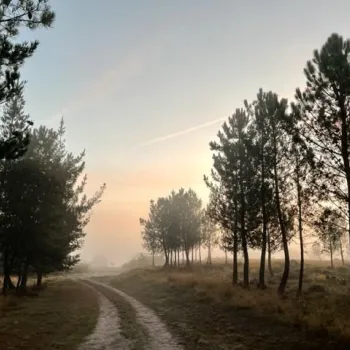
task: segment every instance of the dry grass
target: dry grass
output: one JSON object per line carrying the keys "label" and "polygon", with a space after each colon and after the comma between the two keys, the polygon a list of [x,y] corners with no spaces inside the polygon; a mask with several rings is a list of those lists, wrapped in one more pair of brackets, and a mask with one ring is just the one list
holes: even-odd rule
{"label": "dry grass", "polygon": [[40,350],[55,349],[68,350],[75,349],[85,336],[91,333],[96,323],[99,310],[98,301],[95,292],[84,286],[65,280],[56,279],[54,280],[49,280],[47,287],[37,295],[33,293],[23,297],[12,296],[0,297],[0,346],[1,350],[10,350],[21,349]]}
{"label": "dry grass", "polygon": [[[120,276],[119,280],[134,278],[139,278],[159,284],[163,283],[192,290],[199,299],[208,298],[216,302],[232,306],[238,309],[251,309],[264,315],[270,315],[297,327],[324,333],[332,333],[350,339],[350,301],[349,294],[350,280],[349,269],[339,267],[333,270],[329,269],[327,263],[321,262],[310,262],[306,264],[304,292],[301,296],[296,297],[298,270],[297,262],[293,262],[286,297],[282,299],[278,297],[276,292],[280,272],[273,278],[269,278],[269,287],[265,290],[256,289],[256,281],[258,266],[258,261],[252,261],[251,266],[252,285],[249,291],[239,287],[233,288],[231,282],[231,266],[220,264],[194,266],[191,271],[179,269],[135,270]],[[275,271],[281,270],[282,262],[274,261],[274,267]]]}

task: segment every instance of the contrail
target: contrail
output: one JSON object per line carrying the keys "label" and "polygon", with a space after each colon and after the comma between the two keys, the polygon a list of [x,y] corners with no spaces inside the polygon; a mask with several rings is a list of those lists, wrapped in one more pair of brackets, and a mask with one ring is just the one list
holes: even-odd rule
{"label": "contrail", "polygon": [[204,123],[193,127],[182,130],[178,132],[159,137],[153,139],[145,142],[139,145],[138,147],[142,147],[161,142],[170,139],[190,133],[210,126],[226,120],[228,118],[224,117],[226,118],[221,118]]}

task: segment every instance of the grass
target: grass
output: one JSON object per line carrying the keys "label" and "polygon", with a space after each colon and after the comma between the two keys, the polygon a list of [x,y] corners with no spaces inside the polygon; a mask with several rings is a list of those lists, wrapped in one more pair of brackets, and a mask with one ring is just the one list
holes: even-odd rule
{"label": "grass", "polygon": [[[286,297],[282,299],[278,297],[276,291],[280,273],[269,280],[269,288],[263,291],[259,290],[254,286],[257,276],[258,262],[251,261],[252,286],[250,290],[244,290],[239,287],[233,288],[231,284],[231,267],[224,264],[194,266],[192,271],[181,269],[162,269],[150,270],[140,269],[120,275],[111,282],[115,286],[125,291],[156,310],[180,338],[184,339],[187,349],[231,349],[233,344],[249,348],[278,349],[282,347],[286,349],[334,349],[349,348],[350,328],[350,320],[349,275],[347,269],[337,268],[331,271],[326,264],[310,262],[306,265],[305,292],[300,298],[296,297],[298,269],[297,263],[293,262],[290,281]],[[277,271],[281,270],[281,263],[275,260],[273,268]]]}
{"label": "grass", "polygon": [[96,323],[99,311],[98,300],[95,292],[86,287],[67,280],[57,279],[55,280],[49,280],[46,288],[39,293],[39,295],[33,293],[26,296],[19,297],[15,296],[0,297],[0,346],[1,350],[18,350],[22,349],[39,350],[57,349],[64,350],[69,350],[76,349],[86,336],[92,332]]}

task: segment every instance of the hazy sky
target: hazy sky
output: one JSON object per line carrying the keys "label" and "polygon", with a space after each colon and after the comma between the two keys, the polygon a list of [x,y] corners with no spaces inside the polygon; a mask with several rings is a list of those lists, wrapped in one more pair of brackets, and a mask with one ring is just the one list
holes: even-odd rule
{"label": "hazy sky", "polygon": [[57,16],[53,29],[23,34],[24,39],[36,38],[41,42],[38,51],[25,65],[22,75],[28,81],[25,93],[27,108],[36,124],[56,126],[63,113],[66,122],[68,150],[76,152],[86,149],[87,172],[89,177],[89,191],[97,189],[100,183],[106,182],[108,187],[102,203],[97,208],[88,229],[88,234],[83,252],[84,259],[91,259],[95,254],[103,253],[112,261],[120,263],[141,250],[138,217],[147,215],[149,199],[168,194],[173,189],[192,186],[204,199],[207,195],[202,175],[210,172],[211,158],[208,144],[215,136],[221,124],[219,119],[229,116],[245,99],[252,100],[260,87],[273,90],[285,97],[292,98],[296,87],[304,85],[303,69],[314,49],[319,48],[333,31],[350,38],[350,1],[346,0],[283,0],[250,1],[222,0],[56,0],[51,2]]}

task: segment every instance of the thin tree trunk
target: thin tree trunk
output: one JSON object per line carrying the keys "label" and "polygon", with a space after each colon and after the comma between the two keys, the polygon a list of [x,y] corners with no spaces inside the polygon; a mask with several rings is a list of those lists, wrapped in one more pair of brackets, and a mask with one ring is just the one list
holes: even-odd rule
{"label": "thin tree trunk", "polygon": [[333,248],[332,243],[331,241],[329,246],[330,252],[330,256],[331,264],[331,268],[334,269],[333,253]]}
{"label": "thin tree trunk", "polygon": [[200,265],[202,263],[201,252],[201,244],[200,242],[199,249],[199,259]]}
{"label": "thin tree trunk", "polygon": [[15,289],[15,287],[13,284],[10,275],[11,277],[11,268],[10,263],[11,265],[13,264],[8,261],[10,260],[9,257],[8,250],[6,247],[4,251],[3,266],[4,276],[3,280],[2,293],[4,295],[6,295],[8,290],[11,289]]}
{"label": "thin tree trunk", "polygon": [[43,275],[42,272],[38,271],[37,274],[37,279],[36,286],[39,290],[42,286],[42,279]]}
{"label": "thin tree trunk", "polygon": [[207,256],[207,264],[211,264],[212,263],[211,256],[211,245],[210,240],[207,248],[208,249]]}
{"label": "thin tree trunk", "polygon": [[271,239],[269,231],[267,230],[268,235],[267,239],[268,249],[268,268],[270,277],[274,277],[274,274],[272,266],[272,260],[271,243]]}
{"label": "thin tree trunk", "polygon": [[[287,233],[285,225],[283,218],[280,200],[279,185],[279,181],[277,167],[277,149],[276,130],[273,130],[273,134],[274,162],[274,175],[275,193],[275,197],[277,213],[282,239],[283,248],[285,260],[283,273],[281,279],[278,289],[278,294],[282,296],[285,292],[289,276],[290,264],[289,249],[288,244]],[[273,129],[276,127],[274,125]]]}
{"label": "thin tree trunk", "polygon": [[[232,281],[233,285],[237,285],[238,283],[238,202],[237,197],[236,195],[234,199],[235,209],[234,220],[233,241],[233,277]],[[237,185],[238,181],[237,178],[237,174],[236,177],[236,193],[237,191]]]}
{"label": "thin tree trunk", "polygon": [[302,290],[304,273],[304,252],[303,237],[302,216],[302,211],[301,190],[300,180],[299,167],[299,163],[298,156],[296,156],[296,179],[297,191],[298,213],[298,227],[299,231],[300,249],[300,269],[299,274],[298,289],[297,294],[301,294]]}
{"label": "thin tree trunk", "polygon": [[23,269],[21,275],[21,279],[19,287],[22,291],[26,290],[27,286],[28,274],[28,270],[29,266],[27,260],[24,264]]}
{"label": "thin tree trunk", "polygon": [[186,266],[187,268],[191,267],[190,256],[189,248],[187,248],[185,249],[186,261]]}
{"label": "thin tree trunk", "polygon": [[341,124],[341,152],[343,160],[344,168],[346,176],[347,190],[348,222],[348,230],[349,242],[350,240],[350,169],[349,154],[348,123],[347,118],[348,120],[348,114],[347,109],[345,105],[345,97],[341,95],[338,97],[338,101],[341,113],[340,112]]}
{"label": "thin tree trunk", "polygon": [[265,194],[266,190],[265,185],[265,164],[264,149],[265,141],[264,134],[264,130],[262,130],[261,135],[261,190],[260,188],[261,194],[262,216],[263,223],[262,221],[262,237],[261,254],[259,274],[259,288],[264,289],[266,288],[265,281],[265,269],[266,259],[267,237],[267,221],[266,202],[266,198]]}
{"label": "thin tree trunk", "polygon": [[152,255],[152,268],[156,267],[155,266],[155,255],[153,250]]}
{"label": "thin tree trunk", "polygon": [[244,288],[248,288],[249,286],[249,258],[247,240],[246,236],[245,223],[245,187],[243,181],[243,161],[244,155],[241,154],[240,157],[240,198],[241,205],[240,218],[240,223],[241,237],[243,254],[244,258],[243,275],[243,284]]}
{"label": "thin tree trunk", "polygon": [[227,265],[228,264],[228,260],[227,251],[226,249],[224,250],[225,256],[225,264]]}
{"label": "thin tree trunk", "polygon": [[340,253],[342,262],[342,266],[346,265],[345,264],[344,256],[343,245],[340,237],[339,243]]}

